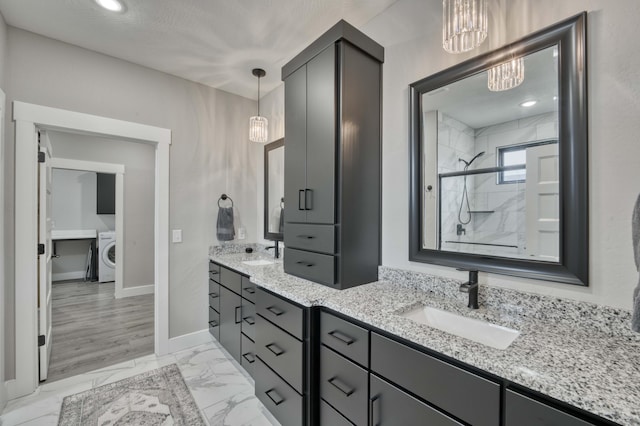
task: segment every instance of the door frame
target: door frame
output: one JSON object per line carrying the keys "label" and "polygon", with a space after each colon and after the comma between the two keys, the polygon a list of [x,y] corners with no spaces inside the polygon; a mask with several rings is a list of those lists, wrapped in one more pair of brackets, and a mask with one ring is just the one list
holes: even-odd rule
{"label": "door frame", "polygon": [[4,173],[5,129],[6,95],[2,89],[0,89],[0,166],[3,170],[0,174],[0,308],[3,312],[0,315],[0,321],[2,324],[0,327],[0,411],[4,409],[8,399],[8,395],[6,383],[5,358],[6,339],[5,328],[5,299],[6,277],[5,250],[4,246],[5,238],[4,230],[5,218],[4,211],[10,204],[6,202],[4,188],[5,177],[4,179]]}
{"label": "door frame", "polygon": [[37,304],[37,151],[37,129],[62,131],[115,138],[136,143],[147,143],[153,145],[156,151],[155,171],[154,276],[155,295],[154,300],[154,351],[157,356],[168,353],[169,331],[169,150],[171,142],[171,130],[142,124],[44,106],[13,101],[13,119],[15,123],[15,234],[14,250],[15,254],[15,380],[8,382],[9,399],[33,393],[38,385]]}
{"label": "door frame", "polygon": [[[52,157],[51,162],[51,168],[57,169],[114,174],[116,175],[115,186],[115,223],[116,241],[124,242],[124,188],[125,166],[122,164],[98,162]],[[123,250],[116,250],[115,281],[115,299],[124,297],[123,293],[124,257]],[[98,242],[96,240],[96,247],[99,252]],[[97,234],[96,239],[99,239]]]}

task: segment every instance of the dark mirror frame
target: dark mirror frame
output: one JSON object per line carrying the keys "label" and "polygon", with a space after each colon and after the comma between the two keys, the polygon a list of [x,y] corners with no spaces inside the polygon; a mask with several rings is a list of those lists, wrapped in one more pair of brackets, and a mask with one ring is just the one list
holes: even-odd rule
{"label": "dark mirror frame", "polygon": [[[416,82],[410,85],[410,193],[409,260],[452,267],[586,286],[589,282],[588,215],[588,202],[587,91],[586,28],[587,12],[582,13],[546,28],[496,50],[476,57]],[[554,45],[558,45],[559,98],[558,102],[560,186],[559,194],[560,206],[560,257],[558,263],[554,263],[425,249],[422,246],[423,193],[422,189],[422,102],[421,95],[492,67],[513,58],[529,54]]]}
{"label": "dark mirror frame", "polygon": [[275,233],[269,232],[269,195],[268,190],[269,168],[269,164],[268,160],[270,151],[284,146],[284,137],[264,146],[264,152],[264,239],[272,241],[283,241],[283,233]]}

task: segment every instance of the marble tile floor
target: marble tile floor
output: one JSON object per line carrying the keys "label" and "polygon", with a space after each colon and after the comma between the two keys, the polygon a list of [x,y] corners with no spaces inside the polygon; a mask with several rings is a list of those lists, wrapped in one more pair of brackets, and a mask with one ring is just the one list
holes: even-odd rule
{"label": "marble tile floor", "polygon": [[159,357],[153,354],[97,370],[42,385],[33,394],[10,401],[0,417],[0,426],[28,425],[39,426],[57,425],[60,409],[64,397],[176,362],[206,422],[211,426],[275,426],[280,425],[254,395],[253,381],[239,366],[218,343],[212,340],[212,342],[182,351]]}

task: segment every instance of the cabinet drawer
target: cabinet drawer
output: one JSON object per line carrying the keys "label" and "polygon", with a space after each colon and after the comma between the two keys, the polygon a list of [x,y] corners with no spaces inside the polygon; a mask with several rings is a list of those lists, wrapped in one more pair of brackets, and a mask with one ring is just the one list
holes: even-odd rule
{"label": "cabinet drawer", "polygon": [[219,313],[214,310],[213,308],[209,307],[209,316],[208,321],[210,334],[218,341],[220,340],[220,324]]}
{"label": "cabinet drawer", "polygon": [[257,318],[256,343],[256,355],[301,394],[303,393],[303,343],[269,322],[261,318]]}
{"label": "cabinet drawer", "polygon": [[592,425],[592,423],[587,422],[535,400],[508,389],[506,392],[505,413],[505,426],[536,426],[540,425],[551,426],[585,426]]}
{"label": "cabinet drawer", "polygon": [[241,315],[242,319],[241,328],[242,333],[251,339],[255,341],[255,305],[247,300],[243,299],[242,302]]}
{"label": "cabinet drawer", "polygon": [[219,306],[220,300],[220,285],[216,282],[210,279],[209,282],[209,286],[208,290],[209,290],[208,296],[209,302],[209,306],[219,312],[220,308]]}
{"label": "cabinet drawer", "polygon": [[258,358],[255,363],[255,369],[254,373],[255,383],[255,394],[258,398],[278,421],[284,426],[300,426],[303,422],[303,398]]}
{"label": "cabinet drawer", "polygon": [[272,322],[301,340],[303,337],[303,313],[302,309],[285,300],[271,294],[259,288],[257,294],[256,303],[257,313]]}
{"label": "cabinet drawer", "polygon": [[226,268],[222,267],[220,269],[220,284],[239,295],[241,294],[241,286],[242,276],[239,274]]}
{"label": "cabinet drawer", "polygon": [[322,312],[320,329],[321,335],[321,342],[363,366],[368,367],[369,341],[369,331],[365,329],[326,312]]}
{"label": "cabinet drawer", "polygon": [[314,253],[290,248],[286,248],[284,256],[284,269],[287,273],[316,282],[328,285],[335,285],[335,256]]}
{"label": "cabinet drawer", "polygon": [[[452,426],[463,426],[462,424],[438,411],[421,401],[382,380],[374,375],[370,375],[370,411],[372,418],[371,424],[382,426],[409,425]],[[461,395],[467,395],[463,390]]]}
{"label": "cabinet drawer", "polygon": [[335,227],[332,225],[315,225],[301,224],[285,223],[284,241],[286,248],[294,248],[331,254],[335,254]]}
{"label": "cabinet drawer", "polygon": [[256,288],[255,284],[250,281],[249,277],[242,276],[241,281],[242,290],[241,291],[241,296],[246,299],[254,303],[255,303],[255,298]]}
{"label": "cabinet drawer", "polygon": [[248,372],[251,377],[254,377],[254,369],[256,357],[255,354],[255,344],[253,341],[243,334],[242,333],[241,340],[241,357],[240,362],[243,368]]}
{"label": "cabinet drawer", "polygon": [[[500,412],[500,385],[481,377],[444,362],[375,333],[371,333],[371,367],[373,371],[462,420],[475,426],[493,426],[499,424]],[[461,394],[474,396],[472,405],[467,398],[461,398]]]}
{"label": "cabinet drawer", "polygon": [[353,424],[332,407],[324,401],[320,400],[320,426],[353,426]]}
{"label": "cabinet drawer", "polygon": [[368,379],[367,371],[325,347],[321,347],[320,360],[320,397],[338,410],[344,416],[357,425],[363,425],[367,423]]}
{"label": "cabinet drawer", "polygon": [[220,281],[220,265],[217,264],[210,261],[209,264],[209,277],[215,281],[218,282]]}

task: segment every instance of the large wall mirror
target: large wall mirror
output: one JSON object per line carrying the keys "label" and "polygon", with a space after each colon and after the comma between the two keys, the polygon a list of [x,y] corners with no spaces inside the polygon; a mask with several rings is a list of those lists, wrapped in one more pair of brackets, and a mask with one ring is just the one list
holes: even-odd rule
{"label": "large wall mirror", "polygon": [[268,240],[277,241],[283,241],[284,215],[284,139],[280,139],[265,146],[264,155],[264,170],[265,174],[264,179],[264,238]]}
{"label": "large wall mirror", "polygon": [[503,47],[411,84],[411,175],[410,260],[468,269],[582,285],[588,285],[588,234],[586,64],[586,12]]}

